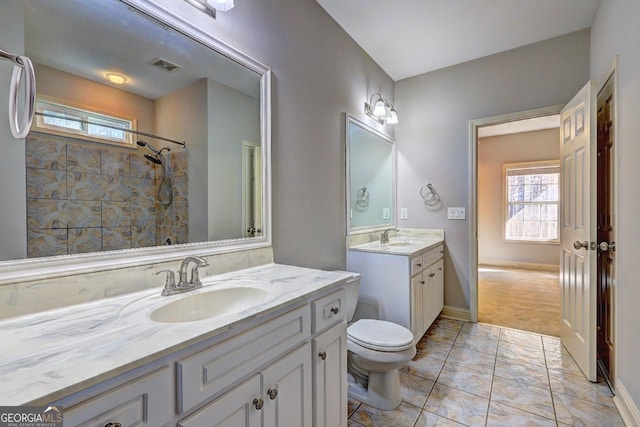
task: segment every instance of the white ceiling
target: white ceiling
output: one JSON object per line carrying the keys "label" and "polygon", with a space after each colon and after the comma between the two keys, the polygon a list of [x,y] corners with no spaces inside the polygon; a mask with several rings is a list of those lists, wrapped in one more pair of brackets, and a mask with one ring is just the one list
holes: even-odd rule
{"label": "white ceiling", "polygon": [[390,76],[395,81],[540,41],[590,27],[600,0],[316,0],[338,23]]}

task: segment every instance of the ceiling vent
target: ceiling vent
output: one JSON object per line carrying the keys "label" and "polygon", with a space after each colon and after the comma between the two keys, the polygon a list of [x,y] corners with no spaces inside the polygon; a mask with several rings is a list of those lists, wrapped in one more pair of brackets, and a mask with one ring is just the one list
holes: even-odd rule
{"label": "ceiling vent", "polygon": [[150,62],[151,65],[162,69],[168,72],[171,72],[177,69],[181,68],[182,67],[165,59],[160,57],[158,57]]}

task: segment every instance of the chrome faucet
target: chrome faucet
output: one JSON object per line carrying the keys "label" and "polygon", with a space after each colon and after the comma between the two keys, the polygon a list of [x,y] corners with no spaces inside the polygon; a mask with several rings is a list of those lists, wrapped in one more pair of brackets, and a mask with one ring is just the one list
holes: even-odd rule
{"label": "chrome faucet", "polygon": [[[176,285],[175,280],[175,273],[171,270],[161,270],[153,274],[167,273],[164,287],[162,291],[163,297],[197,289],[202,287],[202,283],[199,277],[199,267],[204,267],[210,264],[203,258],[195,256],[188,256],[182,262],[178,274],[180,279]],[[187,280],[187,275],[188,266],[192,263],[196,264],[191,268],[191,278]]]}
{"label": "chrome faucet", "polygon": [[389,232],[392,231],[398,231],[400,230],[393,228],[389,228],[391,229],[387,229],[382,232],[380,238],[380,244],[388,244],[389,242]]}

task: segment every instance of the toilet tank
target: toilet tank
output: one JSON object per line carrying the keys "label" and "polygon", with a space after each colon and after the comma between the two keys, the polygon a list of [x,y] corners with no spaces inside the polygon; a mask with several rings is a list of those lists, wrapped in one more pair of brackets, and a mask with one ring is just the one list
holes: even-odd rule
{"label": "toilet tank", "polygon": [[346,308],[347,322],[351,321],[354,315],[358,299],[360,284],[360,280],[361,276],[360,273],[356,273],[344,271],[338,271],[338,272],[351,275],[352,277],[348,279],[347,283],[345,287],[346,293]]}

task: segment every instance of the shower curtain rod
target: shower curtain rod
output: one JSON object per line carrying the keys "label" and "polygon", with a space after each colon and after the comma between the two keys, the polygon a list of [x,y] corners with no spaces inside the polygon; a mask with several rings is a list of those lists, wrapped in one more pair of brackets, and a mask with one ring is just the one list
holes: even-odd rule
{"label": "shower curtain rod", "polygon": [[71,121],[83,124],[94,124],[99,126],[122,131],[148,137],[155,139],[173,143],[182,146],[183,148],[186,147],[186,142],[174,140],[149,133],[140,131],[122,128],[105,124],[92,123],[85,120],[62,117],[53,114],[49,114],[40,112],[35,112],[35,115],[46,117],[62,119]]}

